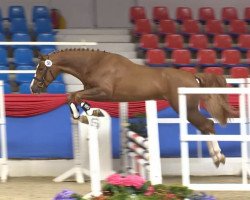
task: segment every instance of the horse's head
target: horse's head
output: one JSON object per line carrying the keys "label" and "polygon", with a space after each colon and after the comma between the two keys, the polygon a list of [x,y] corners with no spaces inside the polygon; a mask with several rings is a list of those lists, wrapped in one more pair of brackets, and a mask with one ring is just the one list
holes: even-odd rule
{"label": "horse's head", "polygon": [[31,93],[39,93],[45,90],[50,83],[55,79],[55,75],[57,75],[53,73],[53,62],[49,57],[48,55],[44,56],[45,55],[41,55],[37,58],[39,59],[38,64],[36,68],[36,72],[30,86]]}

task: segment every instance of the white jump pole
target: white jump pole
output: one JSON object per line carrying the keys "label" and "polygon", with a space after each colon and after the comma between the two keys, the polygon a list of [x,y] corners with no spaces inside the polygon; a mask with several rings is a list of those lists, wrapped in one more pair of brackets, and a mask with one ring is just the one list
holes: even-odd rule
{"label": "white jump pole", "polygon": [[146,101],[146,117],[147,123],[148,143],[149,161],[150,167],[149,165],[150,171],[150,181],[151,181],[153,185],[162,183],[162,172],[161,168],[160,151],[159,138],[159,134],[157,116],[157,106],[156,101],[150,100],[151,101]]}
{"label": "white jump pole", "polygon": [[4,82],[2,81],[0,81],[0,102],[1,106],[0,113],[0,122],[1,130],[0,128],[1,134],[0,136],[1,140],[1,156],[0,160],[1,166],[1,180],[2,182],[6,182],[8,177],[9,169],[7,163],[7,156],[8,158],[7,149],[7,144],[6,127],[6,122],[5,117],[6,119],[5,110],[4,93]]}
{"label": "white jump pole", "polygon": [[126,156],[127,152],[126,151],[126,140],[127,142],[126,136],[128,129],[129,124],[128,121],[128,103],[126,102],[122,102],[120,103],[119,104],[119,110],[120,128],[120,159],[121,173],[128,173],[128,159]]}
{"label": "white jump pole", "polygon": [[88,128],[89,136],[89,155],[90,171],[91,183],[91,187],[92,195],[97,197],[98,196],[102,194],[101,189],[101,185],[100,166],[99,148],[98,139],[98,130],[99,126],[100,126],[98,117],[94,117],[90,119],[90,123]]}

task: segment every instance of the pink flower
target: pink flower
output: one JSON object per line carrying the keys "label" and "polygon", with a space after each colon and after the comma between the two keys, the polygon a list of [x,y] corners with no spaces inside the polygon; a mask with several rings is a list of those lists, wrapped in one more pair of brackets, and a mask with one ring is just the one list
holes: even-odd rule
{"label": "pink flower", "polygon": [[167,193],[169,194],[166,194],[167,199],[172,200],[170,199],[175,199],[176,197],[176,195],[171,193]]}
{"label": "pink flower", "polygon": [[114,175],[110,175],[106,180],[107,183],[114,185],[119,185],[117,186],[122,185],[123,181],[123,177],[119,174],[112,174]]}
{"label": "pink flower", "polygon": [[123,178],[123,186],[132,186],[136,188],[137,189],[141,188],[146,181],[146,180],[141,177],[137,175],[129,175]]}
{"label": "pink flower", "polygon": [[154,191],[155,191],[153,186],[149,186],[147,189],[147,190],[144,194],[145,196],[149,196],[153,195]]}

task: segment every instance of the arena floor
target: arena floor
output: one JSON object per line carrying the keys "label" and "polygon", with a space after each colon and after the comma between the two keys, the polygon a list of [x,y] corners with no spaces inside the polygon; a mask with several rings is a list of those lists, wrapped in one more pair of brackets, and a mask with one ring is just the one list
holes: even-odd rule
{"label": "arena floor", "polygon": [[[37,200],[35,199],[44,200],[52,200],[56,193],[60,192],[64,189],[69,189],[81,194],[87,194],[90,190],[90,186],[89,182],[83,184],[79,184],[70,181],[61,183],[55,183],[52,181],[53,177],[23,177],[21,178],[9,178],[8,183],[0,183],[0,200]],[[250,192],[216,192],[210,191],[205,193],[215,196],[217,200],[234,200],[238,199],[243,200],[250,200]],[[234,177],[222,176],[217,178],[216,176],[217,182],[234,182],[240,181],[240,177]],[[164,183],[169,184],[181,184],[181,177],[164,177]],[[209,182],[214,183],[215,177],[208,177],[204,178],[198,177],[193,177],[192,180],[198,183],[206,181],[207,184]]]}

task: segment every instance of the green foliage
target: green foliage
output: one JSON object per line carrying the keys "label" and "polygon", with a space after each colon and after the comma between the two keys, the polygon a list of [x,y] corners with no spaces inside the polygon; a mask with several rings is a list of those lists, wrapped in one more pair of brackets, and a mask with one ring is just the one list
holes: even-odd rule
{"label": "green foliage", "polygon": [[186,196],[187,197],[193,193],[194,192],[186,187],[182,186],[169,186],[168,188],[168,192],[175,194],[178,198],[183,198],[183,200]]}

